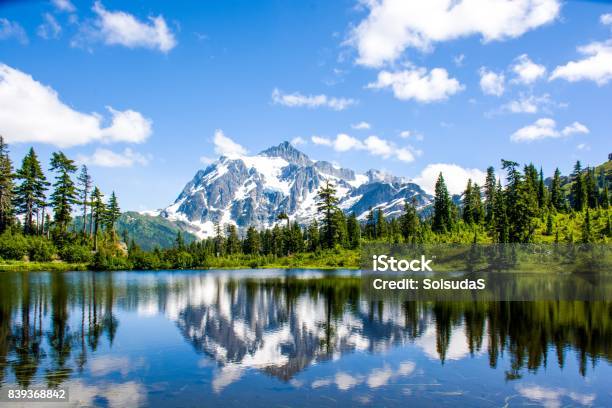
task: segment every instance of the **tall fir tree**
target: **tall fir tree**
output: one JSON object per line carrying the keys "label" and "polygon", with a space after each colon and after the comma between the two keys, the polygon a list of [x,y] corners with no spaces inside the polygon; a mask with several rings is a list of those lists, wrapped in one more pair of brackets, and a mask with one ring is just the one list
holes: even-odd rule
{"label": "tall fir tree", "polygon": [[542,168],[540,168],[540,170],[538,178],[538,188],[537,192],[538,202],[538,207],[541,209],[545,208],[548,202],[547,191],[545,185],[544,177]]}
{"label": "tall fir tree", "polygon": [[597,179],[594,168],[587,168],[585,176],[587,207],[594,209],[599,206],[599,189]]}
{"label": "tall fir tree", "polygon": [[586,206],[586,189],[582,167],[580,161],[577,161],[574,167],[574,170],[571,177],[573,183],[571,187],[571,192],[570,196],[572,205],[572,208],[576,211],[582,211]]}
{"label": "tall fir tree", "polygon": [[360,247],[361,239],[361,228],[358,220],[354,212],[349,215],[347,221],[348,244],[350,249],[356,249]]}
{"label": "tall fir tree", "polygon": [[337,238],[337,233],[338,235],[337,226],[335,220],[336,216],[338,199],[337,200],[335,186],[326,180],[325,185],[320,188],[317,195],[318,202],[317,207],[318,212],[323,216],[321,220],[322,224],[323,240],[325,247],[330,248],[334,248]]}
{"label": "tall fir tree", "polygon": [[102,193],[98,187],[94,187],[91,197],[91,208],[93,228],[94,250],[97,251],[98,249],[98,237],[101,226],[104,224],[106,213],[106,206],[104,202]]}
{"label": "tall fir tree", "polygon": [[105,224],[106,230],[111,236],[114,241],[116,238],[116,223],[121,216],[121,212],[115,192],[113,191],[109,199],[105,215]]}
{"label": "tall fir tree", "polygon": [[442,173],[440,173],[435,185],[434,208],[432,231],[440,233],[444,233],[450,230],[453,223],[452,204]]}
{"label": "tall fir tree", "polygon": [[466,190],[464,191],[462,200],[463,208],[462,217],[465,223],[470,224],[474,223],[473,214],[472,204],[473,200],[472,181],[470,178],[467,183]]}
{"label": "tall fir tree", "polygon": [[7,144],[4,142],[4,138],[0,134],[0,235],[13,224],[14,215],[13,204],[14,180],[15,175],[13,171],[12,163],[10,158]]}
{"label": "tall fir tree", "polygon": [[493,219],[494,209],[494,202],[496,191],[496,179],[494,167],[490,166],[487,171],[484,188],[485,204],[485,222],[489,225],[491,225]]}
{"label": "tall fir tree", "polygon": [[82,212],[82,223],[83,221],[82,234],[85,236],[87,233],[87,211],[90,197],[89,196],[91,190],[92,184],[92,179],[89,173],[86,165],[82,165],[81,170],[78,177],[79,191],[79,195],[80,203],[83,209]]}
{"label": "tall fir tree", "polygon": [[73,160],[67,158],[63,152],[53,152],[49,169],[57,173],[55,183],[53,184],[54,190],[50,198],[54,213],[54,221],[60,233],[66,232],[67,228],[71,221],[71,213],[72,205],[78,203],[77,189],[71,177],[72,174],[76,172],[77,168]]}
{"label": "tall fir tree", "polygon": [[410,243],[415,243],[418,241],[418,237],[420,228],[420,219],[416,207],[416,198],[413,197],[411,203],[405,202],[404,207],[404,211],[399,220],[400,224],[400,232],[405,242]]}
{"label": "tall fir tree", "polygon": [[561,211],[565,208],[564,197],[561,187],[561,172],[557,167],[555,170],[550,188],[550,203],[557,211]]}
{"label": "tall fir tree", "polygon": [[244,253],[251,255],[257,255],[260,253],[261,249],[260,235],[258,234],[256,229],[252,225],[247,229],[246,236],[244,243]]}
{"label": "tall fir tree", "polygon": [[471,202],[472,218],[475,223],[481,223],[484,219],[485,215],[481,196],[482,194],[480,186],[476,183],[473,184],[472,191]]}
{"label": "tall fir tree", "polygon": [[24,157],[21,167],[17,170],[15,178],[20,181],[15,189],[15,201],[18,213],[24,215],[24,232],[27,234],[32,234],[36,231],[33,220],[35,211],[45,205],[46,196],[45,193],[49,185],[43,172],[37,156],[33,148],[30,148],[28,154]]}

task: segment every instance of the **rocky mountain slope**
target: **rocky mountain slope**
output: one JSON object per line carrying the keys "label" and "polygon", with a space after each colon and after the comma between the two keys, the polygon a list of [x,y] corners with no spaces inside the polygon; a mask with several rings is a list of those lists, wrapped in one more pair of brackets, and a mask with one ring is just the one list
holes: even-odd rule
{"label": "rocky mountain slope", "polygon": [[319,188],[328,180],[336,186],[340,208],[348,214],[354,212],[361,220],[365,219],[370,208],[382,209],[385,215],[393,217],[401,213],[405,201],[415,199],[419,209],[423,209],[430,205],[432,198],[417,185],[403,178],[389,175],[376,170],[370,170],[364,174],[357,174],[352,170],[338,167],[329,162],[313,160],[286,141],[254,156],[221,157],[204,169],[198,171],[194,177],[185,187],[173,204],[160,211],[159,215],[173,222],[179,222],[190,232],[201,238],[214,235],[216,225],[235,224],[242,230],[253,224],[257,228],[270,227],[277,223],[279,214],[286,213],[291,220],[305,225],[316,217],[316,195]]}

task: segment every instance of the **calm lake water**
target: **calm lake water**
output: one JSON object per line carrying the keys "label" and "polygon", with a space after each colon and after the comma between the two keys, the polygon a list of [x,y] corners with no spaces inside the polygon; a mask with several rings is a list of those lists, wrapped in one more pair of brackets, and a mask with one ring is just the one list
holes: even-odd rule
{"label": "calm lake water", "polygon": [[193,406],[253,407],[296,406],[485,406],[612,406],[612,302],[415,302],[369,301],[364,297],[358,273],[346,271],[328,272],[288,270],[258,271],[185,271],[90,273],[0,273],[0,387],[60,386],[69,388],[71,405],[123,407],[148,406],[188,407]]}

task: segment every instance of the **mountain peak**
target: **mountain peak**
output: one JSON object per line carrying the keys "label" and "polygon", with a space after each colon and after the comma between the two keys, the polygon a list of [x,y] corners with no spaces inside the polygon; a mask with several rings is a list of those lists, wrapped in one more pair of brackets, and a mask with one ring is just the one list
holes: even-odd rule
{"label": "mountain peak", "polygon": [[259,153],[260,156],[275,157],[279,157],[284,159],[291,164],[295,164],[299,166],[306,166],[312,164],[312,162],[307,155],[297,149],[288,141],[285,141],[280,144],[276,146],[271,147]]}

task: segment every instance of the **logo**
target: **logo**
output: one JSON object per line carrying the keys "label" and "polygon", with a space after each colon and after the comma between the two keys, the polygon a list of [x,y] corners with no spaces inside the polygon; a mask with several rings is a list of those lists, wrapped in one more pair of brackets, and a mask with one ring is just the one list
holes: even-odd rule
{"label": "logo", "polygon": [[433,259],[427,259],[423,254],[420,259],[414,259],[410,260],[404,259],[396,259],[392,256],[382,255],[373,255],[372,267],[373,271],[383,272],[387,271],[398,272],[402,272],[411,271],[415,272],[419,271],[424,272],[426,271],[433,272],[432,268],[429,266]]}

